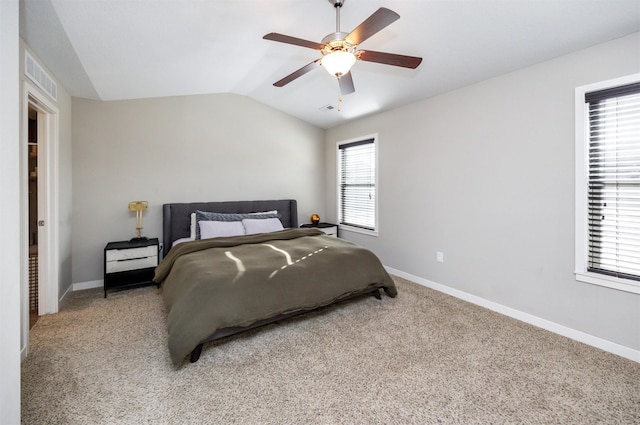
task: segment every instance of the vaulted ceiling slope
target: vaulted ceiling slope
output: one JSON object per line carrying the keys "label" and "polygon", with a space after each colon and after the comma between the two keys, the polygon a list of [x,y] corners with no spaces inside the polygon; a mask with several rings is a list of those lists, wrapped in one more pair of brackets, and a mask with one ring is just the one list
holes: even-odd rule
{"label": "vaulted ceiling slope", "polygon": [[[423,63],[415,70],[358,61],[352,69],[356,92],[343,97],[342,112],[337,110],[339,91],[336,79],[320,68],[301,77],[282,88],[273,87],[273,83],[321,56],[314,50],[261,39],[266,33],[275,32],[317,42],[337,28],[334,7],[326,0],[32,0],[21,0],[21,35],[72,96],[105,100],[114,100],[229,92],[249,97],[323,128],[330,128],[352,119],[426,98],[603,42],[640,31],[640,0],[346,0],[342,9],[340,27],[343,32],[350,32],[380,7],[386,7],[400,14],[400,19],[362,43],[360,48],[423,57]],[[322,108],[327,105],[335,106],[331,111]]]}

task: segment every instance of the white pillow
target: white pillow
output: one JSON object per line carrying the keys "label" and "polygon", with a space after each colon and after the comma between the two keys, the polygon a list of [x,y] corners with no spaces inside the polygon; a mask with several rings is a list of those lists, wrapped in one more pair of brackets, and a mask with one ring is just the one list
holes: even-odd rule
{"label": "white pillow", "polygon": [[182,243],[191,241],[195,240],[192,238],[181,238],[176,240],[172,243],[172,247],[174,247],[179,244]]}
{"label": "white pillow", "polygon": [[[194,240],[196,239],[196,214],[195,212],[190,214],[190,238]],[[251,215],[257,215],[274,214],[278,214],[278,210],[273,210],[271,211],[260,212],[250,213],[247,214]]]}
{"label": "white pillow", "polygon": [[201,239],[205,239],[217,237],[239,236],[245,234],[245,230],[243,224],[238,221],[232,222],[210,221],[199,221],[198,224],[200,228]]}
{"label": "white pillow", "polygon": [[269,218],[265,219],[243,219],[242,224],[244,227],[246,235],[261,233],[267,233],[272,232],[279,231],[284,229],[281,221],[277,218]]}

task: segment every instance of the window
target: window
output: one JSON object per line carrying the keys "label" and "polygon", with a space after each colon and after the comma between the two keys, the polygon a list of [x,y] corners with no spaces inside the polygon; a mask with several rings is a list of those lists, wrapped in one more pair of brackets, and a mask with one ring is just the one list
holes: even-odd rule
{"label": "window", "polygon": [[376,234],[377,228],[377,196],[376,173],[376,136],[366,136],[368,137],[338,143],[338,212],[339,224],[347,227],[351,230],[372,234]]}
{"label": "window", "polygon": [[576,89],[576,276],[578,280],[599,284],[640,294],[640,74],[631,77]]}

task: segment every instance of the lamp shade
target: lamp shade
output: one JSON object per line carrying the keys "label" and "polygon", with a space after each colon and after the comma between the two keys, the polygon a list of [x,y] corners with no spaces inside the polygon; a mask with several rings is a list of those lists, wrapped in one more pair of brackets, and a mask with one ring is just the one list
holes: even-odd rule
{"label": "lamp shade", "polygon": [[321,64],[329,74],[336,76],[341,76],[347,74],[356,61],[355,55],[349,52],[338,50],[325,55],[322,59]]}
{"label": "lamp shade", "polygon": [[128,204],[128,210],[131,211],[143,211],[147,209],[148,207],[148,202],[146,201],[133,201]]}

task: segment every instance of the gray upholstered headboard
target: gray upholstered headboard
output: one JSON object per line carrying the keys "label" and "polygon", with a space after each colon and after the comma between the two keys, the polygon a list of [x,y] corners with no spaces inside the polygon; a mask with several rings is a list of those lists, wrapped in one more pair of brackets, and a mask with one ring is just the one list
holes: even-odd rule
{"label": "gray upholstered headboard", "polygon": [[190,233],[190,215],[197,210],[213,212],[228,213],[246,213],[276,210],[281,216],[280,220],[285,228],[298,228],[297,205],[296,200],[281,200],[241,201],[205,202],[163,204],[163,245],[164,243],[163,256],[167,254],[175,240],[182,238],[189,237]]}

